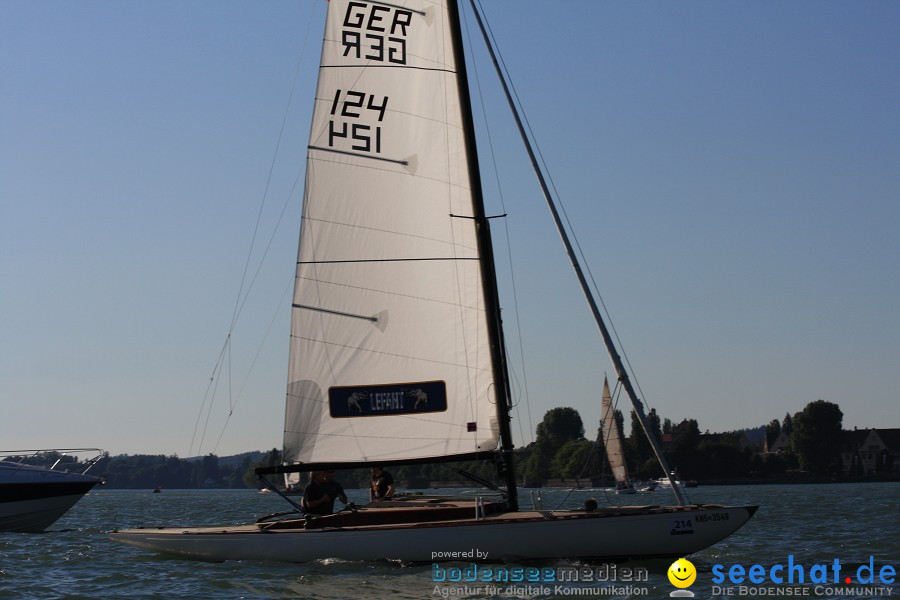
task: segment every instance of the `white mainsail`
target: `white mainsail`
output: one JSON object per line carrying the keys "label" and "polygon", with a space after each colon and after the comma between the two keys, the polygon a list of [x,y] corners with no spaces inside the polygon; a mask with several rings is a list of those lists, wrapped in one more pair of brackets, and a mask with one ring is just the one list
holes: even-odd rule
{"label": "white mainsail", "polygon": [[475,220],[468,168],[458,84],[446,7],[439,1],[406,2],[403,8],[383,2],[330,1],[310,138],[293,308],[284,440],[284,463],[355,464],[461,456],[497,449],[499,435],[494,384]]}
{"label": "white mainsail", "polygon": [[602,396],[602,408],[601,431],[609,462],[616,481],[630,484],[622,446],[622,437],[615,416],[611,400],[611,395],[608,383],[605,377]]}

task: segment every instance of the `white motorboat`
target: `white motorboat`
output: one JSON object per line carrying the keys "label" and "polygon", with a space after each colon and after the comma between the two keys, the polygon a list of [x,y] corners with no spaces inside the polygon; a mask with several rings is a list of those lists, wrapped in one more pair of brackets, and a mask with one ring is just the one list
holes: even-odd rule
{"label": "white motorboat", "polygon": [[[39,532],[44,530],[56,521],[96,485],[102,482],[102,478],[86,474],[102,455],[101,450],[87,449],[52,449],[46,450],[5,451],[0,454],[8,458],[0,459],[0,531]],[[77,453],[87,451],[97,453],[94,458],[82,463],[66,463],[59,459],[49,466],[29,464],[30,460],[40,456]]]}

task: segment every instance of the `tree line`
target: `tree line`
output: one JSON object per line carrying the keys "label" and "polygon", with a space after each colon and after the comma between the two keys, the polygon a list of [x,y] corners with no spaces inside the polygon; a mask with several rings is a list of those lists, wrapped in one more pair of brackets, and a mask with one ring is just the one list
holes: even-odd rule
{"label": "tree line", "polygon": [[[758,428],[724,433],[702,433],[697,419],[686,419],[676,423],[651,410],[647,416],[651,431],[663,447],[667,461],[682,479],[704,481],[745,481],[801,472],[822,476],[833,476],[841,473],[840,448],[843,415],[838,405],[818,399],[793,416],[789,413]],[[150,489],[157,488],[254,488],[260,486],[254,471],[257,467],[280,464],[280,450],[273,449],[267,452],[251,452],[221,459],[213,454],[188,459],[161,455],[105,455],[93,469],[94,473],[105,475],[110,488]],[[569,406],[548,410],[537,427],[535,441],[516,451],[516,477],[522,486],[537,487],[556,481],[611,485],[613,480],[599,429],[591,439],[586,438],[584,424],[578,412]],[[397,466],[389,468],[396,480],[413,489],[426,488],[433,484],[474,485],[464,472],[488,481],[497,481],[497,465],[491,460]],[[632,478],[645,479],[663,476],[649,442],[632,412],[630,435],[623,440],[625,458]],[[367,468],[340,472],[339,477],[346,487],[367,487],[369,476]],[[762,451],[771,448],[783,431],[790,443],[779,453]],[[620,432],[625,419],[621,411],[615,411]]]}
{"label": "tree line", "polygon": [[[787,413],[782,421],[774,418],[767,426],[724,433],[702,433],[697,419],[685,419],[677,424],[667,418],[661,420],[654,409],[647,416],[652,435],[656,438],[670,467],[684,480],[715,481],[743,481],[788,475],[839,476],[842,470],[841,455],[842,412],[837,404],[817,399],[793,415]],[[602,443],[594,443],[584,438],[584,429],[577,411],[570,408],[556,408],[547,412],[536,432],[536,441],[528,447],[531,451],[523,469],[523,479],[539,484],[555,478],[568,479],[608,480],[611,472]],[[632,410],[630,436],[623,441],[626,463],[633,478],[644,479],[664,476],[638,420]],[[788,443],[777,452],[767,450],[774,446],[783,431]],[[614,415],[622,432],[624,419],[620,410]],[[603,440],[602,432],[598,431],[597,440]]]}
{"label": "tree line", "polygon": [[274,449],[268,453],[252,452],[221,459],[213,454],[192,458],[181,458],[176,455],[104,455],[91,472],[105,476],[107,487],[119,489],[153,489],[157,488],[178,489],[210,488],[215,489],[254,488],[259,486],[254,471],[255,467],[276,463],[281,453]]}

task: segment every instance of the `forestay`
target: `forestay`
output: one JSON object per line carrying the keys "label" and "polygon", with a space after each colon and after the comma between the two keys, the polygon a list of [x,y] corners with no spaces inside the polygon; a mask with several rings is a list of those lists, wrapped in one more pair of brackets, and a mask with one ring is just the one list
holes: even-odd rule
{"label": "forestay", "polygon": [[464,456],[496,449],[499,436],[483,287],[473,207],[461,106],[447,9],[442,2],[406,2],[403,8],[384,2],[330,1],[308,152],[306,184],[293,306],[284,442],[286,463],[345,465]]}

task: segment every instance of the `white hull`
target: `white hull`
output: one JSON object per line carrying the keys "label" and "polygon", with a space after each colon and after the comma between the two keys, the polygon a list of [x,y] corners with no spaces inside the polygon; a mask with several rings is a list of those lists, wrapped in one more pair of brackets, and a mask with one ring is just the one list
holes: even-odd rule
{"label": "white hull", "polygon": [[[673,488],[672,484],[667,480],[662,479],[658,481],[655,489],[669,491],[671,491]],[[680,490],[684,492],[685,486],[681,481],[676,481],[676,487]]]}
{"label": "white hull", "polygon": [[233,527],[187,529],[178,528],[123,530],[110,533],[109,537],[114,541],[156,552],[210,561],[247,560],[306,562],[328,558],[364,561],[390,559],[417,562],[481,559],[492,560],[565,558],[637,558],[685,556],[714,544],[740,528],[752,515],[756,507],[701,506],[652,508],[638,507],[610,508],[591,513],[579,512],[544,513],[534,512],[501,513],[479,520],[459,520],[422,523],[314,529],[262,529],[256,525]]}

